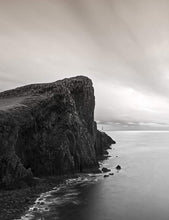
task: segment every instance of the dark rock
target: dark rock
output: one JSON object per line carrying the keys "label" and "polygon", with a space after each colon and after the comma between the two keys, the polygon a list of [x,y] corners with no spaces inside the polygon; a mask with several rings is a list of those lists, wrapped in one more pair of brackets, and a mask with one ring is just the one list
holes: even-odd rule
{"label": "dark rock", "polygon": [[7,91],[0,93],[0,187],[17,187],[19,182],[25,182],[30,185],[34,175],[38,177],[47,175],[49,176],[67,174],[78,172],[83,172],[84,169],[98,168],[98,158],[106,153],[106,151],[111,145],[115,143],[111,138],[104,133],[97,130],[96,122],[94,122],[94,112],[95,102],[94,91],[91,80],[86,77],[81,76],[62,80],[52,83],[30,85]]}
{"label": "dark rock", "polygon": [[[113,140],[112,139],[112,138],[106,135],[106,133],[99,131],[98,132],[96,122],[95,124],[97,132],[96,133],[96,139],[95,146],[96,152],[99,158],[100,156],[102,160],[102,156],[104,160],[105,158],[103,157],[108,157],[108,153],[107,150],[111,148],[110,147],[111,145],[117,143]],[[108,147],[105,147],[106,146]]]}
{"label": "dark rock", "polygon": [[121,170],[122,169],[120,165],[117,165],[116,168],[117,170]]}
{"label": "dark rock", "polygon": [[104,179],[105,178],[109,177],[109,175],[104,175]]}
{"label": "dark rock", "polygon": [[110,169],[103,167],[102,170],[102,172],[106,173],[112,171]]}
{"label": "dark rock", "polygon": [[113,176],[114,174],[115,173],[110,173],[108,174]]}
{"label": "dark rock", "polygon": [[25,202],[29,202],[30,200],[30,198],[25,198]]}

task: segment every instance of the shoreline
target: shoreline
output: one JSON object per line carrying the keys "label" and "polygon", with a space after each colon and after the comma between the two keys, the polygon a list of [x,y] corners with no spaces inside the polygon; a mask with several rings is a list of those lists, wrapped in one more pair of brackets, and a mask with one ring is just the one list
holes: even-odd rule
{"label": "shoreline", "polygon": [[71,175],[57,176],[51,177],[47,177],[43,179],[39,179],[35,186],[29,186],[25,188],[8,190],[4,189],[5,190],[0,190],[0,205],[1,209],[0,214],[0,219],[7,220],[17,220],[21,219],[21,217],[28,209],[31,205],[33,205],[38,196],[42,193],[52,190],[53,188],[58,186],[68,179],[71,178],[77,178],[81,175],[77,174],[76,174]]}
{"label": "shoreline", "polygon": [[[22,188],[14,189],[1,189],[0,192],[0,205],[1,209],[0,214],[0,219],[7,220],[20,220],[22,215],[26,212],[31,205],[33,205],[36,200],[40,195],[41,194],[51,190],[55,187],[59,186],[59,185],[64,183],[67,180],[73,178],[77,178],[83,175],[90,174],[88,173],[96,174],[103,173],[98,169],[100,168],[92,168],[90,169],[85,169],[84,172],[67,175],[57,176],[53,176],[41,178],[37,178],[35,184],[31,186],[23,186]],[[100,161],[100,162],[110,157],[106,154],[105,157],[104,155]]]}

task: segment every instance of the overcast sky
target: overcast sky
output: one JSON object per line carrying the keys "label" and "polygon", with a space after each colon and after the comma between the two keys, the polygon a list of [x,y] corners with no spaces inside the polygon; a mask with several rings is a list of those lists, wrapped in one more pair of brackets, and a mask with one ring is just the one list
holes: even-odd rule
{"label": "overcast sky", "polygon": [[29,83],[55,81],[62,78],[78,75],[85,75],[90,77],[93,81],[95,87],[96,103],[96,120],[130,124],[134,123],[163,124],[169,124],[169,0],[0,0],[0,91]]}

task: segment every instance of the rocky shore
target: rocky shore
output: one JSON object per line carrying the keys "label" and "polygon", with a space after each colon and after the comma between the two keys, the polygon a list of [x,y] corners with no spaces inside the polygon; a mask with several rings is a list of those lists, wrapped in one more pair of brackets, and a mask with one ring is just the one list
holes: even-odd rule
{"label": "rocky shore", "polygon": [[70,175],[50,177],[42,179],[36,180],[35,184],[31,186],[24,186],[19,189],[19,188],[16,189],[0,190],[0,220],[9,220],[20,219],[23,214],[28,210],[29,206],[33,205],[37,197],[42,193],[49,191],[58,185],[62,183],[67,179],[73,177],[78,177],[78,174],[76,174],[72,176]]}

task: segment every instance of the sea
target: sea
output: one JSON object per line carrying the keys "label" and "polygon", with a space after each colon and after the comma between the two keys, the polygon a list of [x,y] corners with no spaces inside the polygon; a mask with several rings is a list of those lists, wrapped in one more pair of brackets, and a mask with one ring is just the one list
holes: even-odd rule
{"label": "sea", "polygon": [[[107,131],[107,134],[111,136],[117,143],[109,150],[109,158],[100,164],[101,168],[104,167],[109,168],[114,175],[104,176],[106,174],[86,174],[74,179],[68,179],[65,183],[55,187],[51,191],[41,194],[34,203],[21,218],[21,220],[168,220],[169,218],[169,131]],[[120,165],[122,169],[118,171],[114,168],[118,165]]]}

